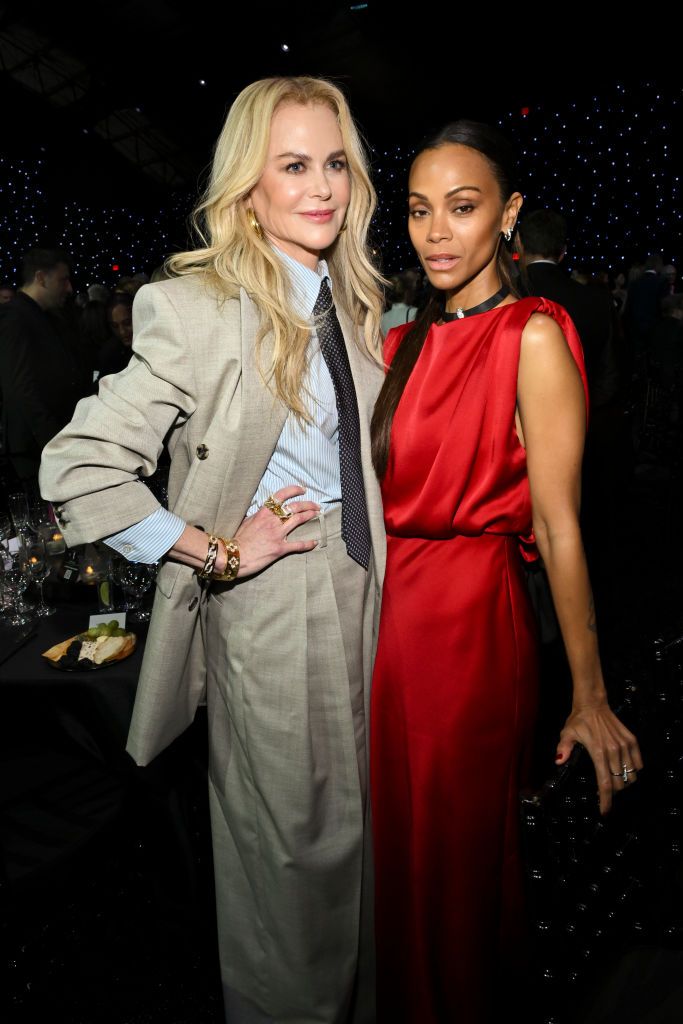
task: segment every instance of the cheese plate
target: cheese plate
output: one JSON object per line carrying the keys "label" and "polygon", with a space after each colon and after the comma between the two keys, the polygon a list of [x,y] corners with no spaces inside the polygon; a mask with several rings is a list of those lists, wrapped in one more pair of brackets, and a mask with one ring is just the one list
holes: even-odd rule
{"label": "cheese plate", "polygon": [[62,671],[76,672],[97,670],[116,663],[128,657],[135,651],[137,635],[118,626],[116,622],[112,622],[95,626],[60,643],[43,652],[43,656],[51,666]]}

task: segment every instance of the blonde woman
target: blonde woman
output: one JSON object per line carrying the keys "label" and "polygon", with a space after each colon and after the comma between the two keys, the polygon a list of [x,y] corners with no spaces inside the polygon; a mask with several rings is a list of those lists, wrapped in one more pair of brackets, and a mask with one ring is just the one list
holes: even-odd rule
{"label": "blonde woman", "polygon": [[[138,764],[145,765],[189,725],[206,692],[209,727],[209,778],[221,965],[227,1022],[372,1021],[374,1008],[366,746],[368,691],[384,560],[384,537],[380,499],[369,451],[369,420],[383,374],[378,359],[381,279],[371,264],[365,239],[375,202],[360,141],[342,92],[324,79],[274,78],[252,83],[234,101],[217,144],[209,188],[197,211],[203,245],[169,260],[173,278],[143,287],[135,298],[133,356],[127,370],[103,380],[98,396],[81,401],[71,423],[44,449],[41,477],[43,495],[54,503],[70,546],[102,538],[135,561],[163,559],[127,747]],[[165,437],[171,453],[168,512],[139,479],[153,472]]]}

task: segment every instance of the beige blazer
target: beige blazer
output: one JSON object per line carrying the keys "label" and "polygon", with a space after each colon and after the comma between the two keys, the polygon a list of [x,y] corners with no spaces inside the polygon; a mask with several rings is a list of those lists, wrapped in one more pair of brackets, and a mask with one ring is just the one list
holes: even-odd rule
{"label": "beige blazer", "polygon": [[[153,473],[165,438],[171,454],[168,491],[170,509],[189,522],[226,536],[234,534],[250,505],[284,425],[288,409],[265,387],[255,363],[254,344],[259,322],[256,307],[242,288],[239,298],[219,302],[200,275],[191,275],[144,286],[138,293],[133,306],[134,354],[127,369],[101,380],[99,394],[79,401],[72,420],[43,450],[40,477],[41,495],[54,504],[68,546],[95,541],[127,528],[158,508],[158,501],[140,479]],[[159,570],[153,610],[127,748],[138,764],[146,764],[192,723],[198,704],[204,700],[206,674],[200,615],[203,591],[192,568],[167,560]],[[361,453],[372,540],[376,584],[372,598],[378,609],[385,562],[385,539],[379,487],[371,464],[369,426],[375,401],[384,372],[353,340],[359,330],[338,310],[339,319],[345,338],[358,399],[361,429]]]}

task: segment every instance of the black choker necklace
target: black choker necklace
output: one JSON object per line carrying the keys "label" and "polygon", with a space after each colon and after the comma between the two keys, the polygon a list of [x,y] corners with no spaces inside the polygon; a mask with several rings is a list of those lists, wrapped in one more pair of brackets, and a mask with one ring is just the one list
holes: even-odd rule
{"label": "black choker necklace", "polygon": [[493,308],[504,298],[509,294],[510,290],[507,285],[503,285],[493,296],[481,303],[473,307],[466,309],[458,308],[455,312],[451,313],[444,312],[442,315],[442,321],[448,322],[478,313],[487,311]]}

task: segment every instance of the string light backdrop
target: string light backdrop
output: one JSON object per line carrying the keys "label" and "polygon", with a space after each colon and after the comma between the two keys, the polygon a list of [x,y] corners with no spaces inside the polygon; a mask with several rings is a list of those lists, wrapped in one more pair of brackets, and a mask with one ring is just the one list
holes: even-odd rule
{"label": "string light backdrop", "polygon": [[[569,225],[568,269],[578,264],[615,269],[655,251],[663,254],[665,262],[677,262],[682,248],[683,215],[679,172],[682,90],[671,92],[650,81],[637,87],[618,83],[584,100],[512,109],[491,120],[510,136],[518,150],[521,189],[527,211],[548,206],[566,215]],[[184,227],[196,196],[186,193],[171,193],[157,206],[147,201],[139,211],[132,206],[100,208],[51,192],[48,161],[0,157],[0,279],[17,282],[22,252],[38,244],[58,244],[72,254],[77,287],[82,289],[97,281],[111,285],[121,276],[143,271],[149,274],[171,250],[189,243]],[[380,201],[373,225],[373,240],[386,273],[416,264],[407,235],[406,210],[407,172],[416,148],[399,144],[371,150],[372,172]],[[454,106],[453,120],[468,113],[464,106]]]}
{"label": "string light backdrop", "polygon": [[149,273],[158,266],[182,233],[184,221],[193,200],[188,194],[172,194],[161,208],[137,211],[129,207],[96,209],[75,199],[64,199],[51,194],[48,162],[44,160],[20,160],[0,157],[0,280],[19,284],[22,255],[31,247],[44,245],[62,247],[72,256],[75,286],[82,291],[94,282],[112,286],[120,277],[142,272]]}
{"label": "string light backdrop", "polygon": [[[683,221],[680,181],[681,109],[683,90],[665,91],[650,81],[637,88],[616,83],[612,88],[581,102],[568,101],[551,109],[540,106],[510,110],[494,121],[516,145],[519,159],[519,185],[525,201],[521,216],[539,207],[556,209],[567,218],[569,233],[567,268],[579,265],[617,269],[652,252],[662,252],[665,262],[676,262],[682,251]],[[373,152],[373,174],[381,205],[375,223],[377,244],[383,255],[384,270],[393,271],[415,264],[415,256],[407,237],[407,170],[416,149],[397,146]],[[464,108],[453,111],[453,120],[468,114]]]}

